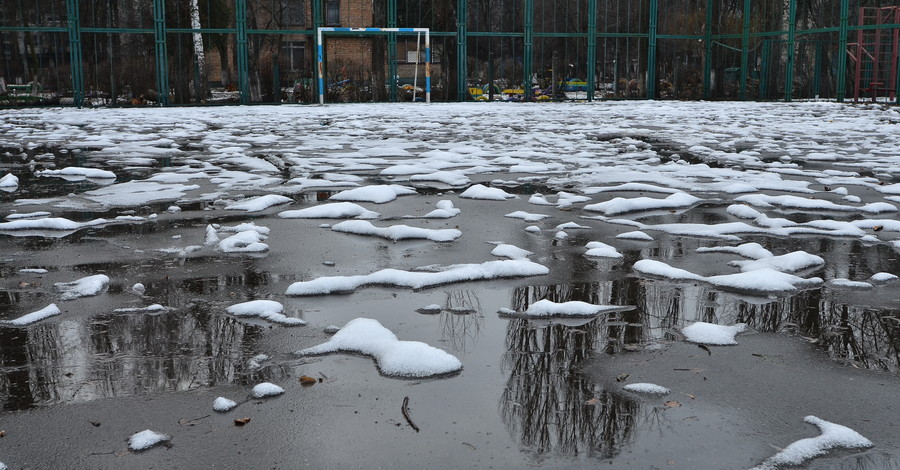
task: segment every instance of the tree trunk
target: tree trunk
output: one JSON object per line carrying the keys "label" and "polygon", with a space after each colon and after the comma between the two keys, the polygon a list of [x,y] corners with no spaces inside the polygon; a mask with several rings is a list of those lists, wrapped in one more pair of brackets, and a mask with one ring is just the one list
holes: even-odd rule
{"label": "tree trunk", "polygon": [[[202,34],[196,31],[192,33],[194,56],[196,63],[197,73],[194,79],[194,88],[195,100],[198,104],[205,98],[206,84],[205,63],[205,59]],[[191,29],[197,30],[201,28],[200,15],[198,0],[190,0]]]}

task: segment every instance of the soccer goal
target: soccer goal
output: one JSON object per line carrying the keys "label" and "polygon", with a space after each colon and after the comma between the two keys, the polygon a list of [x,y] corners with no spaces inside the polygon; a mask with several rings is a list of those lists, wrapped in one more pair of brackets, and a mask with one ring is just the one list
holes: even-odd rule
{"label": "soccer goal", "polygon": [[425,40],[424,45],[425,57],[424,61],[425,77],[425,99],[426,103],[430,103],[431,86],[431,63],[430,28],[377,28],[373,27],[361,28],[335,27],[321,27],[317,29],[317,68],[318,78],[319,100],[320,105],[324,104],[325,100],[324,53],[324,45],[323,38],[324,34],[336,32],[347,33],[357,33],[361,34],[370,33],[375,33],[379,34],[386,33],[411,34],[420,35],[424,33]]}

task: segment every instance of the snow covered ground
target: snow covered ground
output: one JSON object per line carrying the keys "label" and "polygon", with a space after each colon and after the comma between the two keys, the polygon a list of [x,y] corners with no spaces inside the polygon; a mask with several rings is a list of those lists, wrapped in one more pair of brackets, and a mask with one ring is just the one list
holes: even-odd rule
{"label": "snow covered ground", "polygon": [[[528,397],[557,389],[571,408],[596,398],[602,386],[563,376],[595,354],[656,351],[678,341],[742,348],[744,335],[788,333],[815,340],[825,355],[894,377],[898,370],[900,242],[900,112],[897,108],[817,102],[763,103],[602,102],[554,104],[355,105],[146,109],[0,109],[0,269],[4,302],[0,321],[0,391],[9,410],[50,403],[90,403],[99,399],[210,388],[214,396],[239,396],[216,387],[255,383],[265,386],[253,396],[287,395],[265,406],[286,406],[297,375],[315,375],[330,387],[348,386],[354,374],[380,383],[416,377],[409,390],[428,389],[435,399],[476,388],[501,403],[499,421],[522,458],[585,458],[579,444],[614,459],[643,426],[609,441],[543,444],[529,434],[525,412],[541,404]],[[16,370],[30,370],[41,386],[26,388]],[[0,460],[15,468],[23,461],[0,448]],[[748,465],[779,466],[769,452]],[[176,431],[164,429],[174,448],[180,446]],[[568,421],[552,419],[561,437]],[[233,402],[218,401],[213,409],[227,411]],[[452,413],[470,413],[460,401]]]}

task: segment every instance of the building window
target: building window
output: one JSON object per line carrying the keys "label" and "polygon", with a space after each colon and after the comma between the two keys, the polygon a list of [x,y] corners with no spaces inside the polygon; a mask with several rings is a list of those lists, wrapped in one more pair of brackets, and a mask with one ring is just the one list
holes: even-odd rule
{"label": "building window", "polygon": [[285,26],[306,27],[305,17],[306,5],[306,0],[282,0],[282,25]]}
{"label": "building window", "polygon": [[292,72],[299,72],[304,71],[305,55],[305,42],[301,41],[286,41],[282,43],[281,62],[281,66],[284,70]]}
{"label": "building window", "polygon": [[325,22],[326,26],[340,26],[340,0],[326,0],[325,7]]}

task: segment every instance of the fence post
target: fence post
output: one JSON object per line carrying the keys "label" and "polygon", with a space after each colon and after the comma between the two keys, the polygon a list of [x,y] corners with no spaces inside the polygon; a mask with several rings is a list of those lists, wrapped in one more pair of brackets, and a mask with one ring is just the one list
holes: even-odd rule
{"label": "fence post", "polygon": [[657,39],[658,11],[658,0],[650,0],[649,11],[648,39],[647,90],[647,99],[656,99],[656,61]]}
{"label": "fence post", "polygon": [[240,103],[245,105],[250,103],[249,77],[248,54],[248,40],[246,26],[246,0],[235,0],[236,23],[237,65],[238,85],[240,96]]}
{"label": "fence post", "polygon": [[78,0],[67,0],[67,12],[71,76],[71,83],[73,94],[73,104],[79,108],[83,106],[84,98],[84,88],[80,21]]}
{"label": "fence post", "polygon": [[837,72],[836,98],[838,102],[843,102],[846,96],[847,57],[848,53],[847,48],[848,44],[849,26],[849,0],[841,0],[839,43],[838,51]]}
{"label": "fence post", "polygon": [[314,85],[313,89],[314,95],[319,96],[320,104],[324,104],[324,97],[326,92],[326,88],[324,78],[325,74],[324,65],[324,40],[318,32],[319,28],[323,26],[322,11],[322,0],[310,0],[313,31],[312,35],[313,41],[313,54],[315,58],[315,63],[312,75]]}
{"label": "fence post", "polygon": [[792,101],[793,83],[793,73],[795,53],[796,22],[797,10],[797,4],[796,0],[790,0],[789,11],[789,19],[787,45],[786,73],[785,80],[785,92],[784,101],[788,102]]}
{"label": "fence post", "polygon": [[[387,36],[387,49],[388,71],[389,77],[388,81],[389,89],[389,102],[397,102],[397,79],[398,75],[397,54],[397,33],[389,32]],[[386,26],[390,28],[397,28],[397,0],[387,0],[387,22]],[[412,96],[415,97],[415,89]],[[378,40],[377,37],[372,40]]]}
{"label": "fence post", "polygon": [[466,8],[467,4],[467,0],[457,0],[457,73],[457,101],[461,102],[466,101],[467,95],[467,69],[466,65],[467,45],[467,13]]}
{"label": "fence post", "polygon": [[707,0],[706,11],[705,37],[704,41],[705,51],[703,92],[705,101],[706,100],[710,99],[711,94],[712,48],[712,35],[713,13],[713,2],[718,0]]}
{"label": "fence post", "polygon": [[739,93],[739,100],[742,101],[746,100],[746,90],[748,74],[749,60],[749,38],[750,24],[751,0],[744,0],[742,17],[743,21],[742,27],[741,50],[740,84]]}
{"label": "fence post", "polygon": [[524,77],[523,86],[523,101],[532,101],[531,79],[533,70],[533,43],[534,21],[534,0],[524,0],[524,22],[523,73]]}
{"label": "fence post", "polygon": [[588,9],[587,24],[588,31],[587,38],[588,42],[587,47],[587,89],[587,97],[588,101],[593,101],[596,84],[596,59],[597,37],[597,0],[588,0]]}
{"label": "fence post", "polygon": [[154,0],[153,5],[155,48],[155,63],[156,67],[155,74],[156,85],[158,96],[158,103],[163,106],[168,106],[169,87],[167,55],[166,32],[165,0]]}

